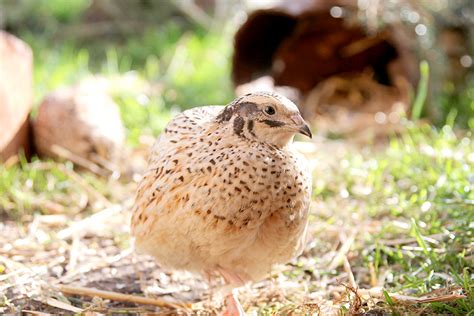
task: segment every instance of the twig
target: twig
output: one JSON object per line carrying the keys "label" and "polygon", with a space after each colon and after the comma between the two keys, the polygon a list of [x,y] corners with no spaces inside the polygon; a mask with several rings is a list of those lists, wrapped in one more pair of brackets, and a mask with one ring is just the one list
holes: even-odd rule
{"label": "twig", "polygon": [[362,304],[362,300],[357,288],[351,286],[343,285],[346,287],[346,291],[349,299],[350,307],[348,314],[351,315],[355,315],[360,313],[360,309]]}
{"label": "twig", "polygon": [[[110,206],[112,203],[104,196],[100,193],[92,186],[79,174],[75,171],[67,168],[61,164],[56,164],[44,162],[35,163],[35,167],[41,170],[48,170],[52,168],[57,168],[71,179],[81,186],[89,195],[97,200],[102,202],[106,206]],[[64,150],[64,153],[68,152],[67,150],[57,145],[53,145],[53,147],[60,151]],[[36,202],[41,205],[45,203]],[[76,163],[71,158],[70,160],[74,163]],[[62,158],[68,159],[66,156]],[[80,157],[78,158],[85,159]],[[85,168],[89,170],[91,169]]]}
{"label": "twig", "polygon": [[80,233],[84,234],[94,228],[99,223],[103,222],[104,220],[116,215],[122,211],[122,205],[113,205],[80,221],[75,223],[69,227],[62,230],[58,232],[57,237],[60,239],[66,239]]}
{"label": "twig", "polygon": [[60,157],[71,161],[75,164],[88,170],[100,176],[107,177],[109,176],[109,172],[106,172],[100,167],[96,164],[84,158],[79,156],[64,148],[60,146],[56,145],[52,145],[51,150],[52,152]]}
{"label": "twig", "polygon": [[[419,251],[421,252],[426,250],[422,247],[414,246],[402,246],[401,248],[402,250],[413,251]],[[446,253],[446,249],[442,249],[427,247],[428,251],[431,251],[435,253]]]}
{"label": "twig", "polygon": [[33,300],[39,301],[46,304],[50,306],[69,311],[76,313],[80,313],[84,310],[61,301],[55,299],[50,297],[42,299],[40,298],[33,298]]}
{"label": "twig", "polygon": [[14,155],[7,159],[4,163],[5,168],[8,169],[14,165],[18,163],[19,163],[19,159],[18,155]]}
{"label": "twig", "polygon": [[417,297],[402,295],[394,294],[388,295],[390,296],[396,301],[400,303],[409,304],[423,303],[442,302],[448,302],[464,298],[466,298],[465,294],[453,293],[452,294],[448,294],[442,295],[435,297]]}
{"label": "twig", "polygon": [[358,288],[357,284],[355,281],[355,279],[349,262],[346,255],[345,257],[344,255],[343,262],[344,269],[348,275],[348,278],[350,283],[353,288],[357,290]]}
{"label": "twig", "polygon": [[77,263],[79,255],[80,240],[79,235],[75,234],[72,239],[72,243],[70,248],[69,257],[69,261],[66,267],[67,273],[67,274],[71,274],[71,272],[75,270]]}
{"label": "twig", "polygon": [[44,316],[48,316],[52,315],[50,313],[46,313],[37,311],[29,310],[22,310],[21,313],[22,315],[26,314],[24,315],[31,315]]}
{"label": "twig", "polygon": [[[440,289],[436,291],[436,296],[435,293],[428,293],[423,296],[418,297],[398,294],[387,293],[393,301],[403,304],[416,304],[421,303],[444,302],[448,302],[453,301],[459,299],[466,298],[466,295],[459,293],[462,289],[458,287],[456,288],[452,288]],[[379,287],[368,289],[358,289],[357,292],[358,295],[363,296],[380,299],[385,299],[384,293],[384,289]],[[343,292],[347,290],[347,287],[342,286],[333,289],[333,291]],[[437,294],[441,290],[447,290],[452,293],[446,294]],[[434,296],[427,296],[431,294]]]}
{"label": "twig", "polygon": [[[13,270],[12,272],[5,274],[0,275],[0,282],[2,282],[9,279],[10,278],[14,277],[23,273],[30,272],[30,270],[26,268],[20,268],[22,269]],[[0,286],[0,291],[4,289],[3,286]]]}
{"label": "twig", "polygon": [[192,308],[192,304],[186,303],[174,303],[154,298],[150,298],[120,293],[109,291],[100,290],[91,288],[68,286],[64,285],[60,285],[59,290],[65,294],[87,296],[92,297],[96,296],[105,299],[109,299],[115,301],[137,303],[137,304],[150,305],[161,307],[165,307],[179,309],[187,309]]}
{"label": "twig", "polygon": [[4,292],[7,289],[13,287],[18,287],[25,284],[33,284],[37,283],[38,279],[42,277],[48,273],[48,268],[52,267],[62,261],[62,257],[53,258],[47,266],[44,266],[38,269],[33,269],[23,264],[18,261],[14,261],[6,257],[0,255],[0,260],[9,270],[13,271],[1,277],[0,281],[8,280],[10,278],[14,278],[14,282],[4,284],[0,283],[0,293]]}
{"label": "twig", "polygon": [[183,1],[173,1],[172,3],[176,5],[179,10],[193,20],[193,21],[206,29],[209,29],[212,23],[212,21],[208,14],[202,9],[192,0],[187,0]]}
{"label": "twig", "polygon": [[67,220],[67,217],[63,214],[50,214],[48,215],[37,215],[38,217],[39,222],[42,224],[53,226],[57,226],[65,224]]}
{"label": "twig", "polygon": [[15,269],[19,269],[17,270],[23,269],[27,269],[25,270],[32,271],[27,266],[17,261],[13,260],[10,259],[10,258],[0,255],[0,262],[3,262],[4,265],[10,269],[14,270]]}
{"label": "twig", "polygon": [[134,33],[139,32],[146,26],[143,21],[131,20],[126,20],[120,19],[120,21],[105,21],[86,23],[82,23],[69,26],[65,25],[61,28],[61,32],[56,32],[55,37],[59,39],[70,38],[88,39],[108,35],[117,35]]}
{"label": "twig", "polygon": [[106,258],[105,260],[98,264],[96,263],[89,263],[88,265],[77,268],[73,271],[61,277],[59,281],[63,283],[67,283],[72,281],[77,275],[81,275],[93,270],[97,270],[109,266],[114,263],[119,261],[128,256],[133,252],[133,248],[129,248],[114,256]]}
{"label": "twig", "polygon": [[369,267],[370,281],[370,285],[373,287],[377,286],[377,278],[374,265],[373,262],[369,262]]}
{"label": "twig", "polygon": [[[387,240],[381,240],[378,242],[386,246],[394,246],[408,244],[416,243],[417,242],[415,238],[399,238],[401,239]],[[421,237],[426,241],[432,243],[437,243],[445,238],[450,237],[445,233],[437,233],[439,234],[435,234]]]}
{"label": "twig", "polygon": [[346,46],[342,48],[340,52],[342,57],[347,58],[353,56],[362,52],[384,41],[385,39],[384,33],[381,33],[382,36],[376,36],[366,37],[354,42],[353,42]]}
{"label": "twig", "polygon": [[109,206],[112,204],[105,196],[100,193],[94,188],[76,172],[67,168],[63,165],[58,165],[58,167],[62,172],[66,174],[74,181],[84,188],[84,190],[97,200],[103,203],[104,206]]}
{"label": "twig", "polygon": [[[330,264],[328,268],[328,270],[332,270],[336,268],[342,263],[343,263],[344,258],[349,251],[355,239],[355,233],[354,233],[342,243],[342,245],[334,257]],[[342,237],[339,238],[342,239]]]}
{"label": "twig", "polygon": [[119,167],[118,165],[103,157],[97,154],[91,154],[91,158],[90,159],[95,163],[112,173],[116,172],[120,172]]}

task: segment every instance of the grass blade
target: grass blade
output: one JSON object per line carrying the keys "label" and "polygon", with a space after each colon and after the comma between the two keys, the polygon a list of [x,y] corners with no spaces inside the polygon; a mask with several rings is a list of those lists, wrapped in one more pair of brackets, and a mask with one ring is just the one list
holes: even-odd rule
{"label": "grass blade", "polygon": [[427,97],[429,78],[429,65],[427,61],[423,60],[420,64],[420,81],[418,85],[417,94],[414,101],[412,109],[412,114],[411,116],[412,120],[418,120],[420,117]]}

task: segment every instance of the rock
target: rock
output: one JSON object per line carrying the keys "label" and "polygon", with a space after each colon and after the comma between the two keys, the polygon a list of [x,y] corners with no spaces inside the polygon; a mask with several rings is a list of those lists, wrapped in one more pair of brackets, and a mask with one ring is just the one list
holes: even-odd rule
{"label": "rock", "polygon": [[91,85],[81,85],[74,87],[60,89],[51,93],[45,97],[38,109],[38,115],[34,123],[34,137],[37,150],[40,155],[58,157],[57,145],[67,150],[76,156],[106,167],[119,164],[123,157],[122,151],[125,137],[125,133],[118,107],[109,95],[102,90]]}
{"label": "rock", "polygon": [[20,148],[24,150],[26,155],[29,156],[28,125],[29,125],[28,118],[32,104],[32,67],[33,61],[32,52],[29,46],[19,39],[12,35],[0,30],[0,160],[5,160],[19,152]]}

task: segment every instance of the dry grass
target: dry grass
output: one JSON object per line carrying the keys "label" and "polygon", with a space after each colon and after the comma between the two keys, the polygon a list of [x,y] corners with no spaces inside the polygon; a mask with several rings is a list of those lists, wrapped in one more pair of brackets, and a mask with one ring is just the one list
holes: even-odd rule
{"label": "dry grass", "polygon": [[[61,212],[48,214],[46,204],[54,200],[39,195],[33,206],[42,210],[43,214],[17,213],[16,220],[6,219],[1,223],[0,250],[0,290],[2,301],[0,308],[1,313],[35,311],[49,313],[122,313],[135,314],[143,312],[184,313],[203,311],[214,314],[220,310],[221,299],[218,282],[209,288],[201,277],[182,272],[166,272],[159,269],[149,257],[136,257],[129,245],[128,224],[135,183],[100,178],[87,171],[76,171],[69,165],[37,161],[22,167],[22,171],[30,175],[35,171],[35,181],[42,177],[37,173],[41,170],[48,174],[63,170],[58,181],[72,181],[78,197],[88,200],[84,206],[77,208],[77,197],[66,190],[61,197],[69,196],[69,201],[61,201]],[[382,262],[380,247],[396,249],[402,253],[415,253],[429,261],[430,255],[447,251],[440,246],[425,254],[417,236],[394,235],[386,230],[387,221],[394,221],[390,216],[372,216],[369,203],[363,199],[347,196],[344,183],[340,181],[340,162],[361,150],[345,142],[318,140],[314,143],[300,143],[299,148],[313,161],[315,181],[315,200],[312,206],[310,239],[302,256],[287,265],[276,267],[269,278],[240,290],[241,300],[247,312],[263,314],[315,314],[320,315],[378,313],[389,312],[430,313],[434,311],[432,303],[439,303],[461,312],[465,306],[449,304],[461,300],[468,306],[467,296],[472,290],[455,281],[454,273],[444,275],[445,285],[421,294],[417,286],[399,287],[393,285],[394,274],[407,277],[415,271],[402,269],[399,262]],[[449,237],[449,232],[421,237],[432,245],[440,244]],[[472,257],[472,248],[467,245],[463,255]],[[5,175],[18,165],[14,165],[3,171]],[[418,271],[418,279],[427,278]],[[397,218],[403,227],[403,218]],[[373,259],[378,250],[379,259]]]}

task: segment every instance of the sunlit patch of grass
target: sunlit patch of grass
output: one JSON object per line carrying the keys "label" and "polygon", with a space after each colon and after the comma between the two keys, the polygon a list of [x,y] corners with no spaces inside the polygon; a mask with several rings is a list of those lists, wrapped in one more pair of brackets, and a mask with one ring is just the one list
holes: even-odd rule
{"label": "sunlit patch of grass", "polygon": [[[451,285],[462,286],[468,297],[452,303],[434,303],[431,308],[437,312],[464,314],[474,309],[472,270],[473,252],[472,248],[474,215],[474,143],[469,132],[457,136],[449,125],[439,130],[427,125],[409,127],[400,137],[393,138],[387,148],[376,154],[355,154],[341,162],[341,167],[333,180],[338,183],[345,183],[347,192],[344,198],[348,200],[357,201],[364,206],[358,211],[379,226],[378,233],[364,234],[356,266],[374,265],[378,277],[383,273],[388,273],[385,278],[385,287],[391,291],[404,291],[410,294],[421,294]],[[339,188],[329,185],[322,188],[320,198],[329,201],[340,198]],[[403,239],[412,240],[404,243]],[[401,242],[387,243],[394,240]]]}
{"label": "sunlit patch of grass", "polygon": [[234,97],[230,76],[230,59],[231,47],[229,30],[225,30],[225,34],[219,34],[214,31],[209,32],[197,31],[186,31],[173,24],[163,26],[163,31],[150,30],[144,33],[141,38],[131,38],[125,45],[117,47],[109,47],[106,54],[108,62],[102,66],[102,73],[109,74],[124,72],[135,68],[142,77],[159,87],[158,95],[163,103],[168,108],[176,107],[181,109],[210,104],[226,104]]}
{"label": "sunlit patch of grass", "polygon": [[165,127],[168,122],[172,117],[172,112],[168,109],[165,106],[162,98],[158,97],[149,98],[142,94],[128,96],[124,95],[115,97],[115,101],[119,104],[123,122],[127,129],[127,141],[129,145],[134,146],[139,143],[140,135],[150,135],[157,136]]}
{"label": "sunlit patch of grass", "polygon": [[91,72],[89,68],[90,57],[88,49],[79,47],[72,42],[67,42],[57,43],[38,36],[28,31],[21,34],[20,38],[29,44],[32,49],[34,57],[33,70],[33,80],[34,106],[35,108],[45,95],[57,88],[72,85],[85,77],[90,76]]}
{"label": "sunlit patch of grass", "polygon": [[231,101],[234,95],[230,79],[230,41],[220,35],[214,34],[203,37],[190,34],[185,34],[177,46],[174,54],[163,77],[165,85],[172,89],[168,92],[169,102],[187,108],[195,106],[211,104],[218,105],[226,104]]}
{"label": "sunlit patch of grass", "polygon": [[[36,213],[45,214],[74,214],[80,212],[85,209],[93,203],[93,198],[83,186],[83,183],[79,184],[70,174],[74,174],[72,163],[68,162],[63,164],[47,160],[43,161],[35,159],[30,163],[22,159],[19,163],[8,166],[4,164],[0,164],[0,193],[0,215],[7,215],[11,218],[20,218],[24,215]],[[108,195],[107,189],[107,185],[105,180],[86,172],[81,174],[81,178],[91,190],[95,190],[101,194]]]}

